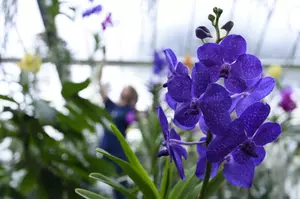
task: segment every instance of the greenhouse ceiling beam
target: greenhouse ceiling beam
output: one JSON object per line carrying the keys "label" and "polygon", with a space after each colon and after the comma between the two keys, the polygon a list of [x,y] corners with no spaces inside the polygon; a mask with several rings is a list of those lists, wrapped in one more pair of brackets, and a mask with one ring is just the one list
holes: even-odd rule
{"label": "greenhouse ceiling beam", "polygon": [[[152,66],[152,60],[148,59],[149,60],[110,60],[106,61],[107,66],[108,65],[121,66]],[[294,59],[260,59],[264,66],[265,65],[278,64],[283,66],[287,65],[287,63],[292,67],[299,67],[300,65],[300,59],[292,60]],[[92,62],[89,60],[73,60],[72,59],[71,64],[76,65],[91,65]],[[0,63],[16,63],[20,61],[20,58],[0,58]],[[94,60],[93,63],[100,64],[101,60]],[[49,62],[49,61],[45,59],[43,59],[44,64]],[[183,57],[178,57],[178,60],[182,60],[185,58]],[[195,62],[198,60],[196,58],[192,60]]]}
{"label": "greenhouse ceiling beam", "polygon": [[[152,65],[152,62],[150,60],[146,61],[132,61],[114,60],[109,60],[105,62],[107,63],[105,64],[110,65],[118,65],[123,66],[121,65],[132,66],[138,66],[143,65],[147,66]],[[92,62],[89,60],[73,60],[72,59],[71,64],[76,65],[91,65],[91,63],[93,63],[100,64],[102,60],[93,60]],[[1,60],[0,58],[0,63],[16,63],[20,61],[20,58],[2,58]],[[43,62],[46,63],[51,62],[43,58]]]}

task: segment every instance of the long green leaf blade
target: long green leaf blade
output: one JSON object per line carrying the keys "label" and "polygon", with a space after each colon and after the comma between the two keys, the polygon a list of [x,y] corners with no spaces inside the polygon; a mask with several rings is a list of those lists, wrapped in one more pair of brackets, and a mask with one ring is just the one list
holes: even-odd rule
{"label": "long green leaf blade", "polygon": [[189,193],[185,198],[186,199],[196,199],[198,196],[200,192],[202,185],[202,183],[198,184],[194,189],[194,190]]}
{"label": "long green leaf blade", "polygon": [[[219,188],[223,183],[224,182],[224,178],[221,170],[216,176],[215,178],[211,179],[211,181],[209,182],[205,197],[207,198],[208,197],[213,195]],[[195,199],[198,195],[201,189],[202,184],[198,184],[194,189],[194,190],[187,195],[186,199]]]}
{"label": "long green leaf blade", "polygon": [[170,171],[171,170],[171,166],[172,166],[170,162],[170,159],[168,158],[166,158],[164,171],[163,172],[163,176],[160,187],[160,195],[162,198],[166,198],[170,184],[172,179],[169,177],[172,175]]}
{"label": "long green leaf blade", "polygon": [[219,171],[219,172],[216,177],[212,179],[209,183],[206,191],[206,195],[205,196],[207,197],[213,195],[213,193],[215,193],[218,189],[224,182],[224,177],[222,171],[223,170]]}
{"label": "long green leaf blade", "polygon": [[78,188],[74,190],[76,191],[75,192],[79,195],[86,199],[109,199],[109,198],[99,195],[90,191]]}
{"label": "long green leaf blade", "polygon": [[195,166],[188,170],[187,177],[186,181],[180,180],[173,188],[168,198],[169,199],[180,199],[185,198],[186,195],[195,188],[195,186],[201,182],[201,180],[195,176],[194,171],[195,173]]}
{"label": "long green leaf blade", "polygon": [[98,173],[91,173],[89,176],[94,179],[98,180],[110,186],[116,190],[120,192],[124,195],[131,199],[137,199],[137,197],[133,194],[125,187],[119,183],[115,181],[110,178],[109,178],[102,174]]}
{"label": "long green leaf blade", "polygon": [[99,148],[95,150],[97,151],[97,152],[102,154],[106,157],[113,161],[122,168],[122,169],[135,183],[140,189],[143,194],[145,198],[152,199],[156,199],[160,198],[157,192],[158,192],[156,188],[156,190],[154,190],[150,187],[148,181],[147,183],[148,177],[146,178],[132,165],[131,165],[127,162],[119,158],[114,156],[102,149]]}
{"label": "long green leaf blade", "polygon": [[117,128],[116,126],[112,125],[111,126],[112,130],[119,141],[123,149],[125,154],[133,168],[140,173],[141,177],[142,175],[146,183],[152,191],[154,193],[154,197],[151,199],[160,198],[159,193],[153,182],[151,180],[145,169],[142,166],[134,153],[122,134],[121,133]]}
{"label": "long green leaf blade", "polygon": [[133,165],[142,173],[147,176],[148,176],[147,172],[145,170],[142,166],[134,153],[122,134],[115,125],[112,124],[110,125],[112,130],[118,139],[131,165]]}

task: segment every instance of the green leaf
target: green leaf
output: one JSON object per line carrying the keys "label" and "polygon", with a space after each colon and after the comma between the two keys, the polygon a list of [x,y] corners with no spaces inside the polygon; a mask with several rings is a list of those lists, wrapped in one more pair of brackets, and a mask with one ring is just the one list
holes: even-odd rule
{"label": "green leaf", "polygon": [[86,199],[109,199],[105,197],[94,193],[90,191],[78,188],[74,190],[76,191],[75,192],[79,195]]}
{"label": "green leaf", "polygon": [[94,179],[98,180],[104,183],[109,185],[116,190],[120,192],[124,195],[131,199],[136,199],[138,198],[127,189],[127,188],[115,181],[110,178],[106,177],[106,176],[99,173],[91,173],[89,176]]}
{"label": "green leaf", "polygon": [[56,109],[55,109],[49,105],[49,103],[43,100],[35,100],[33,104],[35,108],[35,117],[38,118],[39,122],[44,125],[54,125],[56,121],[57,117],[56,118],[57,113]]}
{"label": "green leaf", "polygon": [[162,198],[166,198],[166,197],[168,193],[168,191],[171,185],[172,177],[172,164],[170,163],[170,159],[168,158],[166,158],[165,164],[164,168],[162,181],[160,187],[160,195]]}
{"label": "green leaf", "polygon": [[224,177],[222,171],[223,170],[219,171],[219,172],[216,177],[211,180],[208,185],[205,196],[207,197],[210,196],[217,191],[222,184],[223,182],[224,184]]}
{"label": "green leaf", "polygon": [[99,48],[100,38],[98,34],[99,33],[97,33],[93,35],[94,37],[95,45],[94,52],[96,52]]}
{"label": "green leaf", "polygon": [[195,167],[197,166],[195,166],[190,169],[189,170],[187,174],[187,178],[185,181],[181,180],[174,186],[168,198],[169,199],[181,199],[185,197],[188,193],[194,190],[195,186],[201,182],[201,180],[195,176]]}
{"label": "green leaf", "polygon": [[202,183],[198,184],[194,189],[194,190],[189,193],[185,198],[186,199],[196,199],[201,190],[202,184]]}
{"label": "green leaf", "polygon": [[119,158],[114,156],[102,149],[98,148],[96,150],[97,152],[102,154],[106,157],[113,161],[122,168],[122,169],[135,183],[140,189],[144,196],[144,198],[155,199],[156,199],[160,198],[158,192],[158,191],[154,186],[154,191],[153,188],[149,185],[149,181],[150,181],[148,176],[145,178],[143,174],[132,165],[125,161]]}
{"label": "green leaf", "polygon": [[63,83],[63,87],[61,92],[63,97],[66,98],[67,98],[71,97],[75,95],[82,90],[86,88],[87,88],[90,83],[90,79],[88,79],[83,82],[79,83],[69,82],[65,82]]}
{"label": "green leaf", "polygon": [[[224,181],[224,177],[223,176],[222,171],[220,171],[215,178],[211,179],[211,182],[210,180],[206,193],[206,195],[204,196],[208,197],[212,195],[217,191]],[[194,187],[192,191],[187,195],[186,195],[185,199],[195,199],[198,195],[201,189],[202,185],[202,183]]]}
{"label": "green leaf", "polygon": [[100,122],[104,127],[104,128],[108,129],[110,127],[107,127],[104,121],[104,119],[105,119],[111,123],[113,123],[113,120],[111,116],[105,109],[98,106],[85,99],[78,97],[80,96],[76,96],[71,98],[72,101],[77,107],[81,109],[83,113],[88,113],[84,116],[89,118],[93,121],[96,122]]}
{"label": "green leaf", "polygon": [[70,16],[70,15],[66,13],[61,12],[58,14],[60,14],[67,17],[68,18],[73,21],[75,20],[74,16]]}
{"label": "green leaf", "polygon": [[37,174],[38,173],[37,170],[29,169],[28,168],[27,172],[18,186],[19,191],[20,190],[22,190],[23,193],[28,194],[33,190],[37,188],[37,182],[36,184]]}
{"label": "green leaf", "polygon": [[119,141],[123,149],[125,154],[129,161],[131,166],[139,172],[141,176],[143,176],[144,179],[147,184],[154,194],[156,196],[152,198],[159,198],[159,193],[153,182],[151,181],[149,176],[146,171],[142,166],[134,153],[122,134],[117,128],[116,126],[112,125],[111,126],[112,130]]}
{"label": "green leaf", "polygon": [[18,103],[16,101],[9,97],[4,95],[0,95],[0,99],[3,100],[9,101],[11,102]]}

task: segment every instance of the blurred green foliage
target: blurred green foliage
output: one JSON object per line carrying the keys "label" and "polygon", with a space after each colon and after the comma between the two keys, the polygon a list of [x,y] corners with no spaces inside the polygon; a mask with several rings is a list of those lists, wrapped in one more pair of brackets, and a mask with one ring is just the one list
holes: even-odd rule
{"label": "blurred green foliage", "polygon": [[[111,125],[112,131],[119,141],[124,151],[128,161],[123,160],[99,148],[96,151],[113,161],[122,168],[123,172],[130,177],[135,184],[136,188],[137,189],[127,188],[117,182],[106,176],[98,173],[89,174],[91,178],[98,180],[121,192],[129,198],[134,199],[140,198],[136,195],[139,193],[142,194],[142,198],[149,199],[184,199],[197,198],[199,187],[201,180],[194,175],[195,170],[195,166],[187,170],[187,177],[186,181],[180,180],[177,179],[173,184],[172,165],[169,163],[170,159],[168,158],[165,159],[165,172],[162,179],[160,179],[160,185],[155,185],[155,181],[152,177],[152,173],[146,171],[145,167],[141,163],[119,130],[113,125]],[[215,179],[210,181],[208,185],[208,195],[211,195],[216,190],[218,190],[224,179],[221,173]],[[102,199],[106,197],[84,189],[77,188],[76,193],[87,199]]]}
{"label": "blurred green foliage", "polygon": [[[0,120],[0,141],[7,140],[9,143],[8,149],[12,152],[10,160],[6,162],[1,162],[0,173],[0,189],[1,197],[5,196],[16,199],[22,198],[39,199],[47,199],[78,198],[74,191],[75,187],[92,187],[95,181],[87,177],[91,171],[97,171],[109,176],[114,175],[114,167],[108,162],[102,159],[97,158],[91,150],[90,146],[86,138],[89,134],[95,133],[95,127],[96,123],[101,123],[105,126],[105,120],[112,122],[111,118],[107,112],[102,108],[79,96],[78,93],[89,85],[89,79],[81,83],[64,82],[62,89],[62,95],[65,99],[64,112],[55,109],[46,101],[33,97],[30,86],[26,85],[20,85],[23,87],[22,98],[28,100],[19,102],[8,96],[0,96],[1,102],[9,102],[8,105],[3,106],[1,110],[1,115],[9,115],[9,117]],[[50,128],[59,133],[61,138],[56,138],[46,130]],[[14,183],[16,176],[18,176],[16,182]]]}

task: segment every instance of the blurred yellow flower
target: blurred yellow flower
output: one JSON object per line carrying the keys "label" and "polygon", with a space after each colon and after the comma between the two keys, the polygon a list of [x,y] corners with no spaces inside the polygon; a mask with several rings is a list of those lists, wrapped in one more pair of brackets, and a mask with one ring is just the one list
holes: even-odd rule
{"label": "blurred yellow flower", "polygon": [[270,65],[268,68],[268,74],[274,78],[277,79],[281,76],[282,72],[282,67],[279,65]]}
{"label": "blurred yellow flower", "polygon": [[186,55],[183,63],[188,67],[190,71],[191,71],[194,64],[192,60],[192,57],[190,55]]}
{"label": "blurred yellow flower", "polygon": [[18,64],[18,65],[23,71],[35,73],[39,72],[42,62],[41,58],[38,56],[27,53],[20,61]]}

